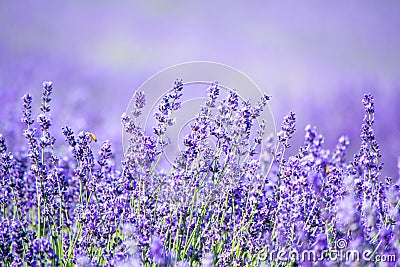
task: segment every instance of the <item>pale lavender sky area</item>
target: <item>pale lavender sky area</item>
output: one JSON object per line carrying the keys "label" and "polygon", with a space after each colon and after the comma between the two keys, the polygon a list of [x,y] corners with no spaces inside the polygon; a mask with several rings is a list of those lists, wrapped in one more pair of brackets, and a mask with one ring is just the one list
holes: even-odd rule
{"label": "pale lavender sky area", "polygon": [[383,173],[397,177],[396,163],[400,150],[400,120],[397,109],[400,102],[400,3],[396,1],[289,1],[218,1],[144,1],[140,3],[119,1],[21,1],[0,1],[0,106],[1,132],[11,127],[6,118],[12,115],[16,102],[28,89],[38,98],[42,80],[51,80],[55,83],[54,115],[57,119],[56,128],[69,123],[79,129],[89,128],[97,132],[100,140],[113,139],[116,146],[120,146],[120,115],[125,109],[135,89],[151,75],[166,67],[187,61],[206,60],[228,64],[242,71],[254,80],[260,88],[273,96],[271,105],[277,125],[289,110],[295,111],[298,118],[298,128],[292,152],[296,150],[302,139],[305,125],[309,123],[316,126],[326,137],[327,145],[333,149],[337,138],[346,132],[351,136],[353,153],[360,143],[359,131],[363,117],[361,99],[363,93],[371,92],[375,95],[377,112],[376,134],[381,146],[386,167]]}

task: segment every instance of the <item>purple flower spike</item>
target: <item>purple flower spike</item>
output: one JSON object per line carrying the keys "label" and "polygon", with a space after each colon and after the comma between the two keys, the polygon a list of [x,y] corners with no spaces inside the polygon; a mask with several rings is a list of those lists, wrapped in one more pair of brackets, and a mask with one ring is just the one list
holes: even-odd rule
{"label": "purple flower spike", "polygon": [[21,120],[21,122],[24,122],[28,129],[32,124],[33,124],[34,120],[32,120],[32,105],[31,107],[32,100],[32,96],[28,93],[24,95],[22,99],[23,101],[23,108],[24,106],[23,116]]}
{"label": "purple flower spike", "polygon": [[44,83],[43,81],[43,87],[42,100],[41,111],[44,113],[50,112],[50,106],[49,104],[51,100],[50,95],[52,94],[53,88],[53,83],[49,81],[45,81]]}
{"label": "purple flower spike", "polygon": [[296,122],[295,113],[291,112],[290,111],[289,115],[285,116],[284,120],[281,126],[281,130],[278,134],[278,141],[284,144],[285,147],[289,148],[290,146],[289,142],[288,144],[289,139],[291,139],[296,129]]}

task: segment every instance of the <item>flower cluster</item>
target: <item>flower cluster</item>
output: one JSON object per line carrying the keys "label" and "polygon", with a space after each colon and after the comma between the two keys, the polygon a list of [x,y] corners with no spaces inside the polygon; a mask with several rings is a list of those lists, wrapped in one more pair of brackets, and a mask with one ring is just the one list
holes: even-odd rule
{"label": "flower cluster", "polygon": [[[296,130],[296,116],[292,111],[283,120],[280,132],[274,138],[264,138],[265,129],[272,126],[257,120],[271,98],[265,94],[254,104],[248,100],[242,100],[234,89],[224,98],[220,100],[219,83],[210,83],[207,99],[190,126],[191,130],[181,141],[185,147],[168,171],[156,168],[163,159],[163,147],[168,144],[167,127],[174,123],[173,112],[179,112],[181,96],[184,92],[184,82],[177,80],[170,91],[163,97],[154,116],[157,121],[152,134],[147,135],[137,120],[146,102],[144,93],[138,91],[134,98],[134,109],[132,113],[122,115],[122,124],[129,137],[129,145],[124,152],[125,159],[119,164],[115,162],[110,141],[104,141],[96,154],[92,143],[98,140],[92,133],[85,131],[76,133],[68,125],[62,128],[67,146],[58,146],[52,133],[51,106],[52,82],[44,82],[41,107],[36,122],[33,118],[32,95],[26,94],[22,99],[24,108],[22,118],[27,148],[16,152],[8,151],[6,138],[0,134],[0,266],[282,266],[315,265],[317,259],[280,258],[272,256],[276,251],[319,252],[338,249],[339,241],[347,243],[347,248],[361,251],[369,249],[376,255],[393,256],[396,261],[400,256],[400,186],[390,178],[381,176],[380,151],[373,128],[375,116],[374,100],[371,95],[364,95],[365,116],[361,129],[361,147],[350,162],[345,158],[350,144],[348,136],[339,137],[335,150],[330,151],[324,147],[324,138],[315,127],[308,125],[305,129],[304,143],[294,155],[287,157],[285,153]],[[326,265],[347,266],[350,262],[337,258],[327,259],[317,264]],[[360,265],[375,264],[360,258]]]}

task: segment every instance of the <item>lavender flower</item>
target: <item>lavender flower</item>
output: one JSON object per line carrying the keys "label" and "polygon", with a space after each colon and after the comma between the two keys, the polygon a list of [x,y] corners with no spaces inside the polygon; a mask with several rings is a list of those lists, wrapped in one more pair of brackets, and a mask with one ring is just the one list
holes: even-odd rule
{"label": "lavender flower", "polygon": [[51,100],[50,95],[52,94],[53,86],[52,82],[46,81],[44,82],[43,83],[43,87],[42,100],[41,111],[44,113],[50,112],[50,106],[49,104]]}
{"label": "lavender flower", "polygon": [[23,116],[21,120],[21,121],[25,123],[28,129],[29,128],[31,124],[32,125],[34,121],[32,119],[32,105],[31,107],[32,100],[32,96],[28,93],[29,94],[25,94],[22,99],[24,103],[23,108],[24,106]]}
{"label": "lavender flower", "polygon": [[284,121],[282,124],[281,129],[281,130],[278,134],[279,142],[283,143],[283,144],[285,148],[289,148],[290,146],[290,144],[288,142],[293,135],[296,129],[295,127],[295,123],[296,119],[295,118],[295,114],[292,112],[290,112],[289,115],[285,116]]}
{"label": "lavender flower", "polygon": [[[258,146],[264,143],[264,131],[270,126],[257,120],[271,97],[263,95],[254,106],[249,100],[241,101],[235,90],[231,91],[221,102],[218,82],[213,82],[208,89],[208,98],[191,125],[191,131],[183,140],[185,147],[169,171],[161,171],[157,167],[163,156],[162,148],[168,142],[166,128],[174,123],[173,114],[180,106],[179,102],[183,92],[183,82],[178,80],[162,100],[154,117],[157,121],[153,135],[146,135],[137,120],[146,102],[144,94],[139,92],[134,96],[134,113],[122,115],[122,123],[129,136],[129,144],[122,163],[116,162],[110,141],[103,142],[97,151],[89,132],[79,130],[77,136],[69,126],[62,127],[66,146],[59,146],[51,132],[50,105],[53,87],[51,82],[44,82],[41,108],[36,123],[32,119],[32,97],[28,94],[23,97],[25,129],[23,133],[29,146],[18,153],[7,148],[6,139],[0,134],[0,266],[7,266],[216,266],[292,266],[312,264],[292,257],[285,260],[269,257],[274,251],[285,250],[307,251],[311,249],[316,253],[336,247],[339,241],[346,241],[349,249],[365,250],[369,249],[383,255],[399,257],[400,196],[399,186],[388,177],[381,177],[380,151],[374,130],[375,110],[372,95],[365,95],[363,101],[366,113],[361,132],[361,148],[350,163],[346,159],[350,143],[346,136],[339,137],[335,150],[325,149],[324,136],[309,124],[305,129],[304,143],[294,155],[285,155],[296,128],[296,118],[292,112],[284,118],[277,140],[278,148],[273,145],[273,139],[269,139],[268,162],[272,163],[271,171],[267,175],[263,160],[257,160]],[[322,262],[321,264],[345,266],[346,262]],[[210,139],[215,141],[215,146],[210,145]]]}
{"label": "lavender flower", "polygon": [[180,108],[180,102],[177,102],[180,98],[182,96],[183,84],[182,80],[176,80],[173,87],[162,99],[158,107],[159,111],[154,114],[154,116],[157,120],[159,122],[157,126],[153,128],[155,134],[160,137],[159,142],[164,147],[166,144],[162,137],[166,132],[167,127],[173,125],[175,120],[171,117],[172,115],[172,111],[176,110]]}

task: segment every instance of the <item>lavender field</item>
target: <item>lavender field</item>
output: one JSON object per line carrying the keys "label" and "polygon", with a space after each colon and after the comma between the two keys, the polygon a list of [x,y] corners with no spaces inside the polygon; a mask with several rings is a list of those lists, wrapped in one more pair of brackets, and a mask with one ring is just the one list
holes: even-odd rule
{"label": "lavender field", "polygon": [[[378,4],[372,1],[321,3],[312,1],[307,5],[281,3],[200,3],[150,1],[146,3],[106,2],[1,1],[0,6],[0,184],[0,266],[398,266],[400,254],[400,162],[400,123],[398,114],[400,57],[397,51],[400,46],[398,4],[393,1]],[[162,85],[144,89],[143,83],[152,75],[169,66],[189,61],[215,61],[235,67],[253,79],[262,92],[256,97],[248,97],[249,88],[239,84],[226,88],[224,77],[211,77],[204,85],[202,99],[195,95],[191,78],[179,73]],[[174,130],[190,112],[190,118],[178,134]],[[188,108],[196,99],[198,104],[188,113]]]}

